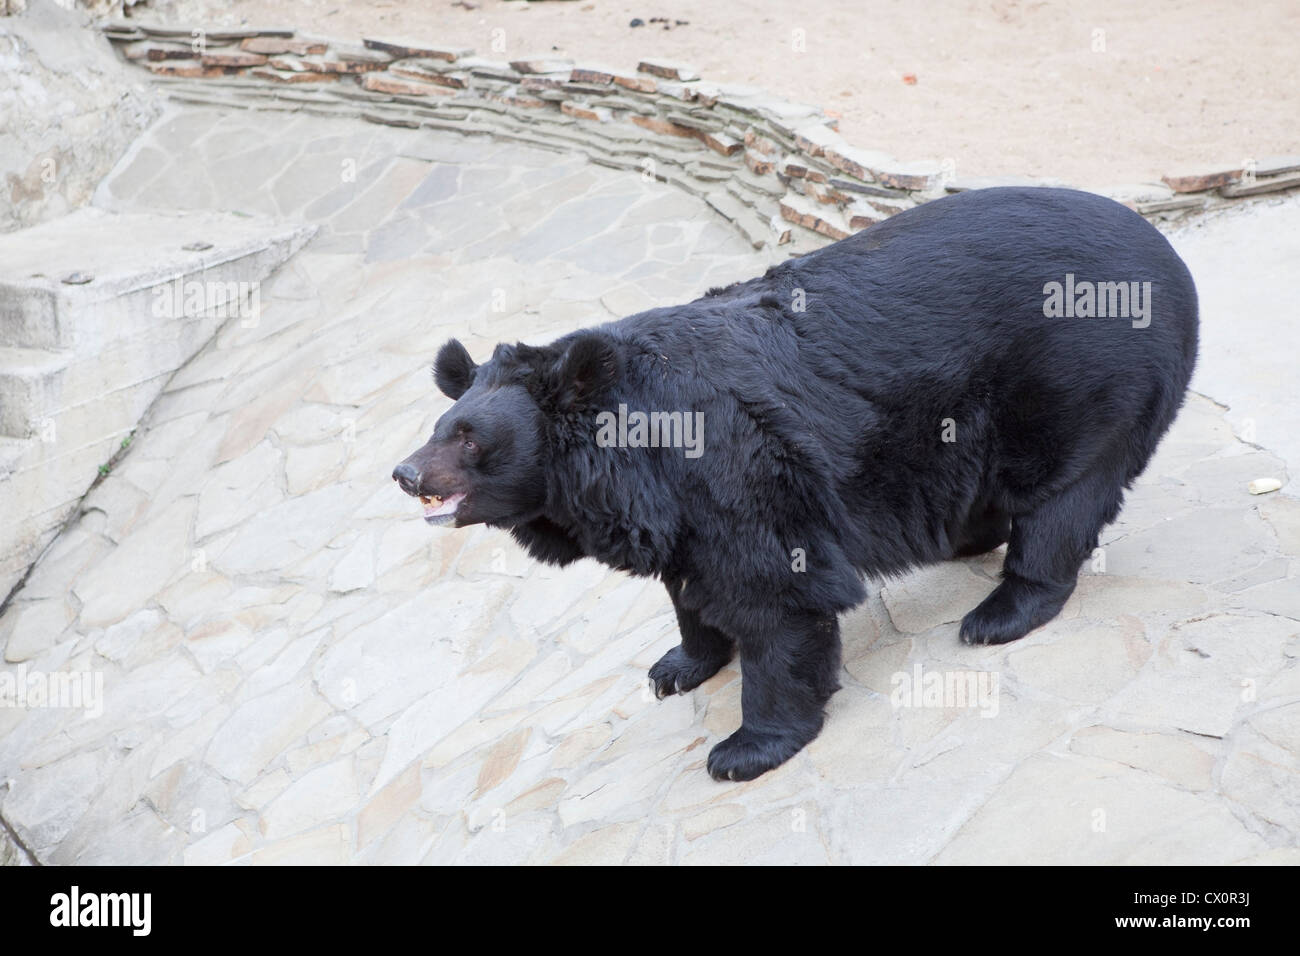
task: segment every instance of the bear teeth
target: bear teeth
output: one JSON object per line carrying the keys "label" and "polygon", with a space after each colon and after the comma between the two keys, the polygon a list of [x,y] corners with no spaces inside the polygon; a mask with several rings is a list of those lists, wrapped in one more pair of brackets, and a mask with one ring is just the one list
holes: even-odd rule
{"label": "bear teeth", "polygon": [[422,495],[419,497],[421,502],[426,505],[429,505],[433,503],[430,497]]}

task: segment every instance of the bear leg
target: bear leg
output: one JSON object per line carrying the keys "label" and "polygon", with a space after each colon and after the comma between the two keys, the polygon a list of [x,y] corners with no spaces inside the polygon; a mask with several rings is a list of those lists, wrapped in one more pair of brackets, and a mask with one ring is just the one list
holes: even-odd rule
{"label": "bear leg", "polygon": [[707,762],[708,772],[717,780],[748,781],[785,762],[817,736],[823,724],[825,703],[839,686],[840,642],[838,619],[833,615],[791,615],[766,633],[745,636],[740,639],[742,727],[711,750]]}
{"label": "bear leg", "polygon": [[682,601],[683,584],[679,581],[667,582],[667,589],[677,615],[681,643],[667,652],[648,672],[656,698],[662,699],[668,695],[685,693],[697,687],[715,674],[731,660],[734,652],[734,642],[722,632],[703,623],[695,610],[685,607]]}
{"label": "bear leg", "polygon": [[1103,470],[1085,475],[1065,490],[1037,505],[1029,513],[1014,516],[1002,583],[963,619],[960,630],[961,640],[967,644],[999,644],[1018,639],[1056,616],[1076,586],[1079,567],[1095,548],[1102,528],[1117,516],[1123,497],[1122,479]]}

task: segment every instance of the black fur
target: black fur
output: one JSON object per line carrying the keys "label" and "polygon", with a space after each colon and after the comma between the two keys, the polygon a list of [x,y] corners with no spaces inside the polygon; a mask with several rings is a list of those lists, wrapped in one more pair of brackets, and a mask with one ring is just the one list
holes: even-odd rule
{"label": "black fur", "polygon": [[[879,577],[1009,543],[1002,584],[961,622],[961,639],[973,644],[1011,641],[1053,618],[1074,588],[1076,574],[1180,407],[1196,356],[1197,306],[1193,280],[1166,240],[1138,215],[1107,199],[1069,190],[1012,188],[971,191],[923,205],[839,242],[685,305],[656,309],[563,338],[549,347],[500,346],[491,361],[475,369],[458,342],[445,345],[437,360],[437,381],[456,402],[426,446],[407,460],[421,471],[420,494],[469,493],[456,524],[482,521],[507,528],[538,559],[562,565],[583,556],[665,582],[678,616],[682,643],[650,670],[659,695],[689,691],[741,654],[743,725],[709,755],[709,771],[718,778],[749,779],[789,758],[818,734],[841,667],[837,615],[865,598],[861,573]],[[595,415],[622,403],[632,410],[704,412],[704,453],[691,460],[678,448],[598,448]],[[1152,313],[1145,329],[1122,318],[1046,318],[1044,286],[1069,274],[1091,281],[1151,282]],[[465,429],[490,435],[472,462],[450,448]]]}

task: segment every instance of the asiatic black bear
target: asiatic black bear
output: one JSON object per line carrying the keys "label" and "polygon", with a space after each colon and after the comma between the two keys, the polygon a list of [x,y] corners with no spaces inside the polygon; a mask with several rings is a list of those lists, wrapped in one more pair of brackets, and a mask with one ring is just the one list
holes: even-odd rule
{"label": "asiatic black bear", "polygon": [[677,614],[681,642],[649,671],[658,695],[690,691],[740,653],[743,726],[709,753],[708,771],[718,779],[748,780],[785,761],[817,735],[841,668],[837,615],[864,600],[863,574],[878,577],[1008,544],[1000,585],[962,620],[959,636],[969,645],[1011,641],[1054,618],[1075,586],[1077,572],[1180,408],[1197,353],[1197,301],[1191,276],[1165,238],[1139,215],[1107,198],[1049,187],[968,191],[919,206],[852,236],[684,305],[659,308],[568,335],[545,347],[498,344],[490,360],[476,366],[459,341],[445,343],[435,362],[436,384],[456,403],[439,419],[432,437],[392,473],[406,493],[424,498],[429,522],[502,526],[540,560],[562,565],[584,556],[664,582]]}

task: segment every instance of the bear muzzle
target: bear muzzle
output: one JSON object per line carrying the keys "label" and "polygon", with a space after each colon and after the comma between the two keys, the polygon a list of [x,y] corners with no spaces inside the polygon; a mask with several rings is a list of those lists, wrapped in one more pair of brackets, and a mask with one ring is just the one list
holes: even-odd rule
{"label": "bear muzzle", "polygon": [[460,492],[443,495],[425,493],[425,484],[421,470],[409,460],[401,463],[393,470],[392,478],[407,495],[419,498],[423,506],[423,516],[425,521],[431,525],[438,526],[448,525],[454,522],[459,507],[466,497],[468,493]]}

